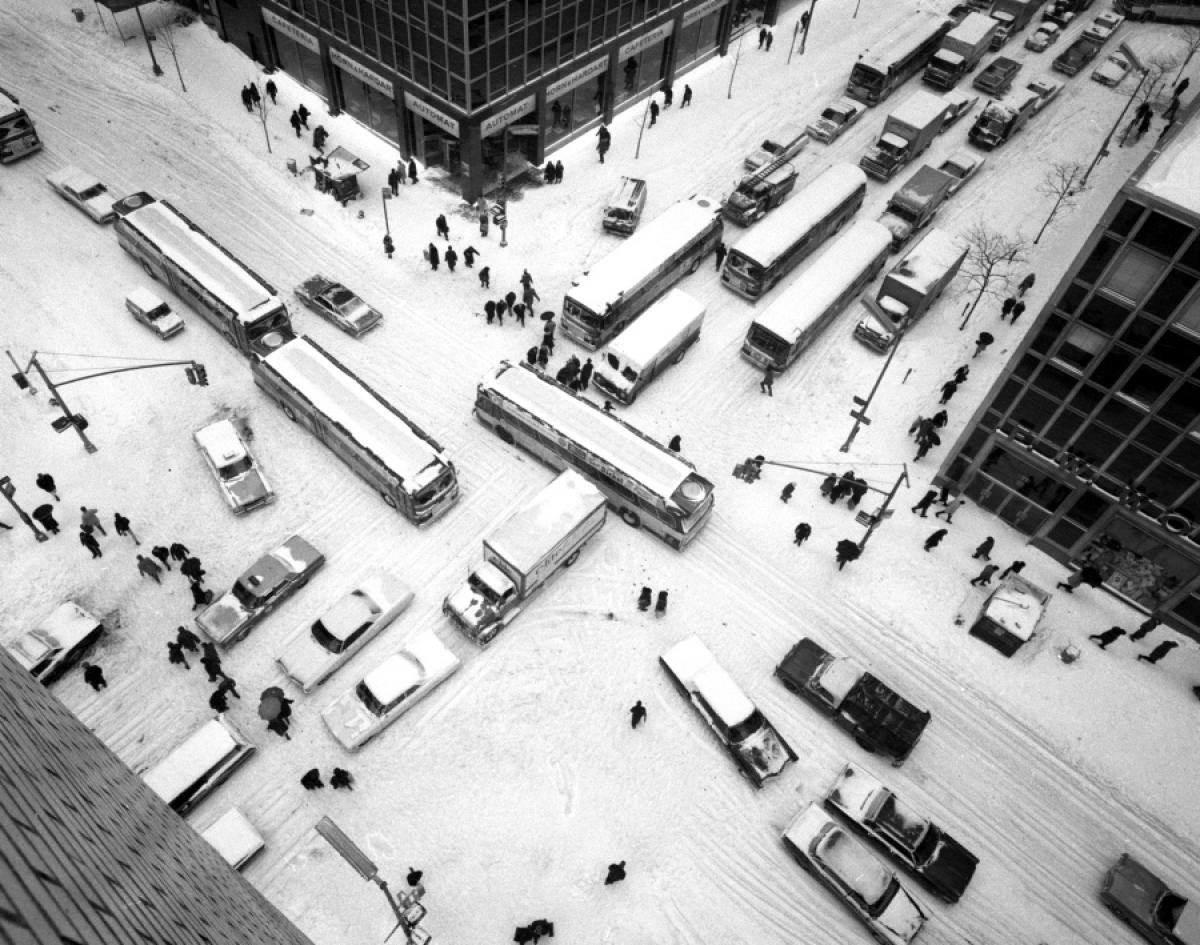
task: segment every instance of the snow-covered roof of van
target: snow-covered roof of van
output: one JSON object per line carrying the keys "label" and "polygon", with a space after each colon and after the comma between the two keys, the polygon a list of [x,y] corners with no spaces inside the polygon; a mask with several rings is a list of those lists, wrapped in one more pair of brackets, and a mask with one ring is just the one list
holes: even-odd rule
{"label": "snow-covered roof of van", "polygon": [[485,540],[523,573],[531,570],[546,553],[569,535],[583,520],[605,504],[605,498],[594,485],[573,470],[566,470],[530,499]]}
{"label": "snow-covered roof of van", "polygon": [[1200,213],[1200,124],[1196,120],[1176,123],[1177,132],[1165,147],[1150,162],[1134,185],[1134,191],[1141,191],[1195,213]]}
{"label": "snow-covered roof of van", "polygon": [[612,352],[622,366],[628,366],[639,372],[666,345],[694,323],[703,319],[706,309],[702,304],[679,288],[672,290],[640,316],[607,346],[607,351],[600,354],[598,360],[602,360],[605,353]]}
{"label": "snow-covered roof of van", "polygon": [[941,95],[935,94],[923,89],[918,89],[908,99],[892,110],[891,116],[917,126],[923,127],[946,111],[946,103]]}
{"label": "snow-covered roof of van", "polygon": [[991,16],[974,10],[966,16],[958,25],[952,29],[948,35],[973,46],[984,38],[996,25],[996,21]]}
{"label": "snow-covered roof of van", "polygon": [[237,731],[223,716],[219,715],[196,730],[156,765],[144,774],[143,780],[159,797],[169,804],[181,795],[197,780],[222,763],[241,746],[247,744]]}
{"label": "snow-covered roof of van", "polygon": [[944,16],[933,11],[921,11],[917,10],[906,14],[902,28],[889,31],[885,40],[877,49],[867,51],[860,59],[863,64],[879,71],[886,71],[888,63],[898,61],[905,58],[923,44],[934,30],[940,28],[946,21]]}
{"label": "snow-covered roof of van", "polygon": [[952,267],[963,253],[965,247],[959,244],[956,238],[944,230],[932,228],[925,236],[896,266],[889,274],[890,278],[909,286],[923,295]]}

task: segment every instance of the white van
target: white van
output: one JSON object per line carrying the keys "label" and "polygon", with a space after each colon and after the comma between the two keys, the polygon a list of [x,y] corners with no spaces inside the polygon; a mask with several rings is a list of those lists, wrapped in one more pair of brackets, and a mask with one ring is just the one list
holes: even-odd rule
{"label": "white van", "polygon": [[703,305],[679,289],[674,289],[638,318],[599,352],[592,380],[600,391],[626,405],[632,404],[642,389],[671,363],[677,363],[682,360],[688,348],[698,339],[706,311]]}
{"label": "white van", "polygon": [[229,776],[256,749],[224,714],[220,714],[194,732],[162,760],[144,773],[143,780],[157,795],[182,816]]}
{"label": "white van", "polygon": [[201,835],[226,861],[234,870],[241,870],[265,845],[263,838],[251,822],[237,807],[233,807],[207,827],[200,831]]}
{"label": "white van", "polygon": [[643,212],[647,197],[647,187],[645,179],[622,177],[616,189],[606,205],[602,222],[604,229],[628,235],[634,232]]}
{"label": "white van", "polygon": [[153,330],[164,340],[184,330],[184,323],[177,313],[172,311],[167,303],[145,288],[138,288],[128,294],[125,301],[126,307],[135,319]]}

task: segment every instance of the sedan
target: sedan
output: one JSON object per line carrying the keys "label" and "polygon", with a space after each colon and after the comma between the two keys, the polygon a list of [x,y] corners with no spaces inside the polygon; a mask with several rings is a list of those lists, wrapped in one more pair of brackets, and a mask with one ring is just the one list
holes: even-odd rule
{"label": "sedan", "polygon": [[1054,23],[1044,22],[1038,29],[1025,40],[1025,48],[1038,52],[1044,51],[1061,36],[1061,27]]}
{"label": "sedan", "polygon": [[966,182],[977,173],[985,162],[985,158],[966,151],[960,151],[953,154],[939,165],[938,169],[955,179],[948,190],[950,195],[957,193]]}
{"label": "sedan", "polygon": [[430,629],[411,638],[400,651],[387,659],[352,688],[336,698],[322,712],[322,718],[333,736],[348,750],[355,750],[363,746],[423,698],[458,669],[460,662]]}
{"label": "sedan", "polygon": [[1101,892],[1101,900],[1119,918],[1128,923],[1149,941],[1161,945],[1200,945],[1200,905],[1175,892],[1147,868],[1125,853],[1107,874]]}
{"label": "sedan", "polygon": [[38,680],[47,685],[62,676],[104,633],[104,626],[99,620],[75,603],[69,601],[61,604],[36,626],[7,646],[14,659]]}
{"label": "sedan", "polygon": [[799,864],[835,893],[868,928],[875,938],[886,945],[909,945],[921,930],[928,914],[900,883],[893,872],[885,867],[862,843],[843,829],[821,807],[810,805],[802,809],[783,834],[783,842]]}
{"label": "sedan", "polygon": [[1104,13],[1097,17],[1082,33],[1084,37],[1092,39],[1100,43],[1106,43],[1124,22],[1125,17],[1115,13]]}
{"label": "sedan", "polygon": [[241,514],[265,506],[274,500],[275,494],[233,421],[225,418],[208,425],[194,432],[194,440],[217,483],[222,495],[235,514]]}
{"label": "sedan", "polygon": [[806,127],[811,137],[825,143],[832,143],[860,119],[866,111],[866,105],[850,97],[842,97],[824,109],[819,118]]}
{"label": "sedan", "polygon": [[870,773],[848,763],[826,796],[826,806],[842,815],[920,878],[936,896],[950,903],[958,902],[977,869],[978,858],[936,825],[901,802],[894,793]]}
{"label": "sedan", "polygon": [[52,173],[45,178],[52,188],[98,223],[105,224],[115,219],[114,200],[104,184],[92,175],[72,166],[68,166]]}
{"label": "sedan", "polygon": [[369,577],[330,607],[321,617],[300,627],[282,646],[283,654],[276,661],[285,674],[305,692],[309,692],[322,683],[390,623],[410,606],[415,594],[405,583],[390,575],[382,573]]}
{"label": "sedan", "polygon": [[1038,95],[1039,99],[1034,109],[1035,114],[1045,107],[1062,91],[1063,83],[1046,78],[1028,82],[1027,89]]}
{"label": "sedan", "polygon": [[1090,74],[1092,79],[1104,85],[1112,87],[1119,85],[1131,69],[1131,65],[1127,58],[1122,55],[1115,54],[1108,57],[1104,63]]}
{"label": "sedan", "polygon": [[343,285],[318,274],[307,279],[294,289],[295,295],[304,305],[352,336],[359,337],[382,321],[382,315]]}

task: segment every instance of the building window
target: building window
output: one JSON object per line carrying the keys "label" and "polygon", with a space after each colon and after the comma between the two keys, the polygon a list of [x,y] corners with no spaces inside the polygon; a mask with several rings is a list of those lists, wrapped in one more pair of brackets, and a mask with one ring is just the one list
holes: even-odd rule
{"label": "building window", "polygon": [[1200,355],[1200,342],[1186,337],[1181,333],[1168,330],[1150,352],[1151,356],[1162,362],[1171,366],[1181,372],[1187,371]]}
{"label": "building window", "polygon": [[1081,369],[1086,369],[1105,346],[1105,337],[1099,333],[1081,325],[1074,325],[1070,329],[1061,344],[1056,354],[1056,358]]}
{"label": "building window", "polygon": [[1129,316],[1129,309],[1116,302],[1101,295],[1093,295],[1079,316],[1081,321],[1096,328],[1109,335],[1114,335]]}
{"label": "building window", "polygon": [[1110,398],[1096,416],[1097,420],[1111,427],[1122,434],[1129,434],[1145,416],[1144,412],[1139,411],[1115,398]]}
{"label": "building window", "polygon": [[1097,243],[1088,259],[1081,267],[1076,278],[1088,284],[1095,283],[1106,266],[1116,253],[1120,245],[1118,241],[1112,238],[1104,237]]}
{"label": "building window", "polygon": [[1103,386],[1111,388],[1115,386],[1117,381],[1127,370],[1133,362],[1134,358],[1133,354],[1121,348],[1114,348],[1104,358],[1091,373],[1091,380]]}
{"label": "building window", "polygon": [[1137,305],[1157,280],[1167,264],[1161,259],[1145,251],[1130,245],[1119,260],[1109,271],[1103,287],[1133,304]]}
{"label": "building window", "polygon": [[1137,316],[1131,321],[1129,325],[1121,335],[1120,340],[1136,350],[1144,350],[1160,328],[1158,324],[1148,318]]}
{"label": "building window", "polygon": [[1195,481],[1194,477],[1183,472],[1168,464],[1160,463],[1153,470],[1140,484],[1145,491],[1152,495],[1155,500],[1169,507],[1175,504]]}
{"label": "building window", "polygon": [[1200,280],[1178,268],[1173,268],[1145,304],[1145,310],[1167,320],[1180,305]]}
{"label": "building window", "polygon": [[1148,406],[1153,405],[1162,395],[1170,385],[1172,379],[1160,371],[1147,365],[1143,365],[1137,369],[1122,387],[1122,392],[1130,398]]}
{"label": "building window", "polygon": [[1200,413],[1200,386],[1188,383],[1182,386],[1162,405],[1158,412],[1161,418],[1186,429],[1195,424]]}
{"label": "building window", "polygon": [[1129,445],[1108,463],[1105,470],[1108,474],[1126,482],[1131,482],[1140,478],[1149,468],[1154,459],[1152,455],[1133,445]]}
{"label": "building window", "polygon": [[1076,376],[1051,365],[1046,365],[1037,376],[1034,382],[1035,387],[1061,400],[1067,400],[1077,381]]}
{"label": "building window", "polygon": [[1197,294],[1180,314],[1175,324],[1176,327],[1182,328],[1195,333],[1200,334],[1200,294]]}
{"label": "building window", "polygon": [[1123,236],[1129,233],[1141,215],[1144,208],[1137,203],[1127,200],[1109,225],[1108,229]]}
{"label": "building window", "polygon": [[1150,212],[1134,237],[1135,242],[1150,249],[1163,256],[1172,257],[1178,252],[1193,230],[1187,225],[1157,212]]}

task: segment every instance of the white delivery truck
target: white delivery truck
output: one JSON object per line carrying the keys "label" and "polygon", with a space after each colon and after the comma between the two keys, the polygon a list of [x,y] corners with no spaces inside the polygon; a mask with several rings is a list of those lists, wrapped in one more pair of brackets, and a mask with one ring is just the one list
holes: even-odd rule
{"label": "white delivery truck", "polygon": [[483,541],[483,562],[473,569],[464,584],[444,599],[443,610],[476,644],[487,645],[523,608],[525,602],[561,568],[573,565],[585,543],[604,525],[607,513],[605,496],[593,485],[573,470],[566,470]]}
{"label": "white delivery truck", "polygon": [[699,337],[706,310],[702,304],[680,289],[672,289],[664,298],[658,301],[605,347],[598,358],[592,381],[602,393],[626,405],[634,403],[640,391],[670,364],[679,363],[688,349]]}

